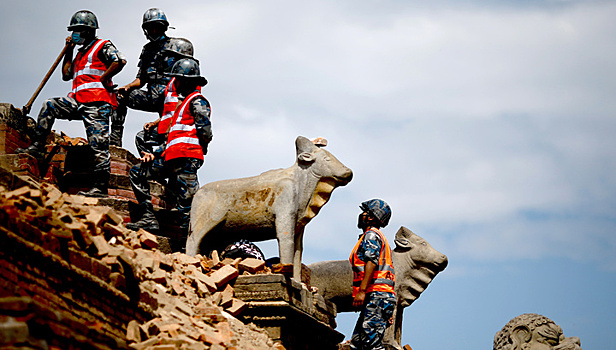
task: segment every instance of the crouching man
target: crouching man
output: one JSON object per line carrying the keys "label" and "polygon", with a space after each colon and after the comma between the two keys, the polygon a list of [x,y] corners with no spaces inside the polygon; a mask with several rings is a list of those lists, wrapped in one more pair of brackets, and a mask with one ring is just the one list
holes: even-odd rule
{"label": "crouching man", "polygon": [[208,145],[212,138],[210,118],[210,104],[200,92],[200,87],[207,84],[207,80],[201,76],[198,62],[194,59],[188,58],[177,61],[169,74],[172,78],[165,91],[165,103],[163,109],[163,114],[171,113],[172,117],[158,124],[158,132],[166,141],[163,145],[137,141],[137,147],[141,156],[141,163],[133,167],[130,172],[130,180],[134,193],[144,214],[140,220],[126,225],[130,229],[137,230],[141,228],[154,233],[159,230],[159,224],[154,214],[148,180],[167,180],[166,193],[174,195],[180,216],[179,224],[183,234],[187,236],[192,199],[199,187],[196,171],[202,166]]}

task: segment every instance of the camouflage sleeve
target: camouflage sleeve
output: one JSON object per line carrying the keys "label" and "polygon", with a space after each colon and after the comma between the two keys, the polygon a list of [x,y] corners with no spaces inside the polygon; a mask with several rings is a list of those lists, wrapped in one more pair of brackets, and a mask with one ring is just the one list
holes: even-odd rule
{"label": "camouflage sleeve", "polygon": [[361,243],[357,253],[359,259],[365,262],[371,261],[377,265],[379,264],[379,260],[382,244],[381,239],[378,234],[372,231],[368,231],[364,236]]}
{"label": "camouflage sleeve", "polygon": [[194,118],[197,134],[205,156],[207,153],[207,147],[213,136],[211,128],[211,124],[210,119],[211,110],[209,102],[204,97],[200,96],[195,98],[191,101],[190,110]]}
{"label": "camouflage sleeve", "polygon": [[99,59],[108,66],[114,62],[119,62],[126,59],[123,53],[122,53],[109,41],[104,44],[102,48],[99,52]]}
{"label": "camouflage sleeve", "polygon": [[143,64],[143,60],[145,53],[146,49],[145,45],[142,49],[142,52],[140,53],[139,60],[137,65],[138,69],[137,73],[136,78],[142,79],[145,75]]}

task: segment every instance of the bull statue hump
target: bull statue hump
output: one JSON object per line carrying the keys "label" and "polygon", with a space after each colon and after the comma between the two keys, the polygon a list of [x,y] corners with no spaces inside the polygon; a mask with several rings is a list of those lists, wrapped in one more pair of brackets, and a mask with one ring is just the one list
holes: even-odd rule
{"label": "bull statue hump", "polygon": [[[448,263],[447,257],[432,247],[429,243],[406,227],[402,226],[396,234],[395,240],[396,246],[392,252],[392,258],[395,274],[395,290],[397,302],[393,317],[394,321],[393,325],[387,328],[383,342],[389,349],[402,349],[400,343],[401,339],[403,310],[414,302],[428,286],[436,275],[445,269]],[[352,308],[352,285],[353,275],[351,265],[348,260],[336,260],[319,262],[308,265],[311,270],[311,283],[325,299],[332,301],[337,307],[338,312],[356,311]]]}
{"label": "bull statue hump", "polygon": [[290,168],[271,170],[253,177],[225,180],[206,184],[198,190],[193,199],[190,217],[190,230],[186,246],[186,253],[192,255],[222,249],[227,245],[242,238],[254,241],[277,239],[279,247],[280,260],[281,264],[293,264],[293,278],[300,280],[304,228],[328,201],[334,188],[350,183],[353,172],[326,150],[317,146],[307,138],[300,136],[296,139],[296,162]]}

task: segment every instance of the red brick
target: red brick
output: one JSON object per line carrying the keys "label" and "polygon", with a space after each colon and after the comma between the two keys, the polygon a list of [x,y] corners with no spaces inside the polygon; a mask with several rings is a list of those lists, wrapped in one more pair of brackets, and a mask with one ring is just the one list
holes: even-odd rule
{"label": "red brick", "polygon": [[238,276],[239,274],[238,270],[232,266],[226,265],[221,268],[210,275],[216,285],[219,289],[230,281]]}
{"label": "red brick", "polygon": [[242,271],[247,271],[251,273],[255,273],[261,270],[265,267],[265,261],[253,258],[245,258],[238,266],[241,272]]}
{"label": "red brick", "polygon": [[249,306],[248,305],[247,303],[241,300],[234,298],[233,297],[231,305],[225,309],[228,313],[236,317]]}

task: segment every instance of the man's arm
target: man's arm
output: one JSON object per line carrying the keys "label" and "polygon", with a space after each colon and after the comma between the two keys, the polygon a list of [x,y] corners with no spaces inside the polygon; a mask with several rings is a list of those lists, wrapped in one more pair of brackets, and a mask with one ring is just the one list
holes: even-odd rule
{"label": "man's arm", "polygon": [[364,305],[366,292],[372,283],[373,275],[377,267],[379,261],[382,244],[380,237],[374,231],[367,231],[363,238],[357,253],[359,259],[365,262],[364,271],[364,277],[360,285],[358,294],[355,297],[353,301],[353,305],[356,309]]}
{"label": "man's arm", "polygon": [[66,43],[68,47],[65,52],[63,61],[62,70],[62,77],[63,81],[70,81],[73,77],[72,66],[73,50],[76,45],[72,42],[72,38],[70,36],[66,38]]}
{"label": "man's arm", "polygon": [[201,97],[196,97],[192,102],[190,106],[193,115],[198,139],[199,139],[201,147],[205,156],[207,153],[208,146],[213,136],[211,128],[211,124],[210,120],[211,110],[209,103],[205,98]]}
{"label": "man's arm", "polygon": [[376,268],[376,264],[371,261],[367,261],[365,265],[365,272],[364,277],[360,285],[359,290],[355,297],[353,301],[353,307],[356,308],[363,306],[365,299],[366,291],[372,282],[373,275]]}
{"label": "man's arm", "polygon": [[101,75],[101,80],[105,85],[107,81],[108,81],[114,76],[122,70],[126,63],[126,60],[122,60],[118,61],[115,61],[109,65],[109,66],[105,72]]}
{"label": "man's arm", "polygon": [[145,85],[141,80],[140,78],[136,78],[134,81],[128,84],[118,88],[118,93],[123,94],[127,93],[129,91],[137,88],[141,88],[144,84]]}
{"label": "man's arm", "polygon": [[121,71],[126,64],[126,60],[124,55],[110,42],[106,42],[103,46],[99,53],[98,57],[106,64],[107,68],[105,72],[101,75],[100,79],[106,87],[110,87],[109,80],[110,82],[111,78]]}

